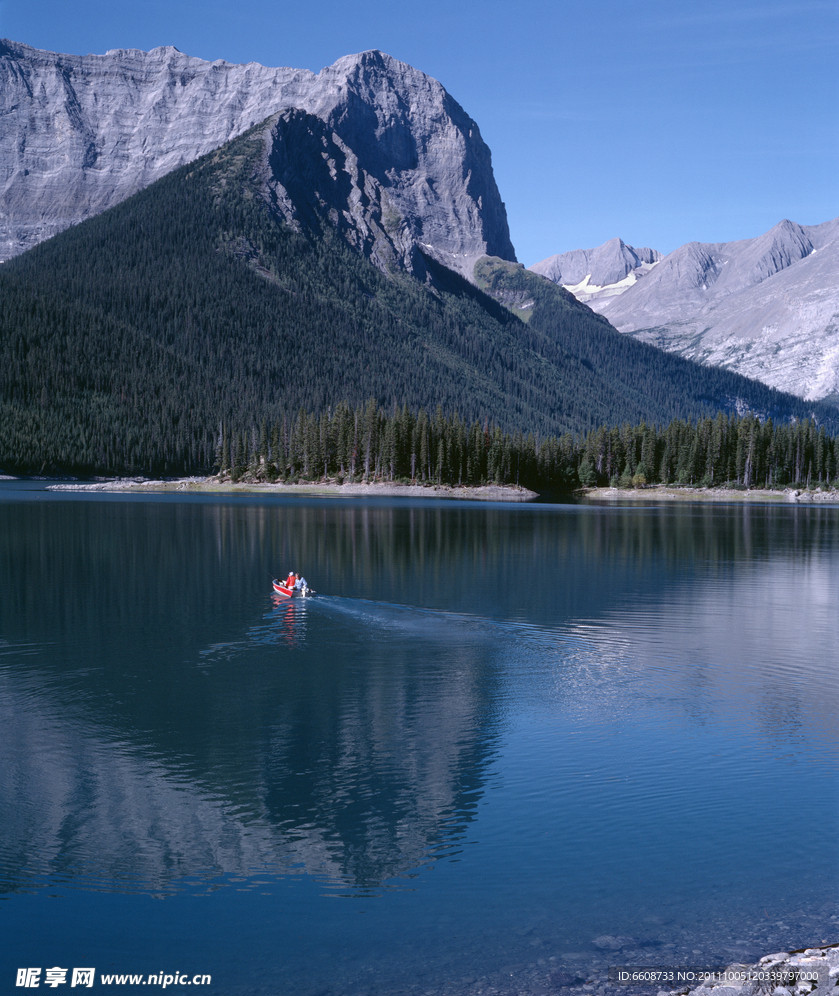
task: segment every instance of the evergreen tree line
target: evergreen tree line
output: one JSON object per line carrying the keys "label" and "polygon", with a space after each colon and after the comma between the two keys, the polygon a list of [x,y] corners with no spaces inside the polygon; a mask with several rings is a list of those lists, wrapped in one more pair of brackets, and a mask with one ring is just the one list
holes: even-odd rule
{"label": "evergreen tree line", "polygon": [[755,415],[740,416],[720,413],[714,418],[703,418],[696,421],[673,420],[663,431],[645,424],[608,429],[602,428],[587,434],[580,449],[577,471],[581,484],[594,485],[641,486],[654,483],[705,486],[732,485],[747,488],[809,487],[835,485],[839,476],[839,446],[836,438],[810,419],[781,423],[758,419]]}
{"label": "evergreen tree line", "polygon": [[694,422],[675,419],[664,430],[645,424],[602,427],[583,436],[537,437],[532,433],[506,432],[488,420],[468,422],[455,413],[412,411],[405,405],[386,411],[373,399],[355,408],[344,402],[319,414],[303,410],[246,430],[232,430],[225,423],[219,427],[217,465],[220,473],[234,480],[300,481],[385,482],[479,486],[484,484],[517,485],[545,493],[567,492],[581,486],[605,485],[636,487],[657,483],[702,486],[767,487],[836,485],[839,474],[839,442],[811,420],[779,424],[753,416],[719,415]]}

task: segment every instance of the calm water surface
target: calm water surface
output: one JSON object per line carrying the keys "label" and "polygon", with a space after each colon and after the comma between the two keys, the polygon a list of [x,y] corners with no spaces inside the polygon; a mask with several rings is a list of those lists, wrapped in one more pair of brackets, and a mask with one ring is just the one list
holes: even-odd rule
{"label": "calm water surface", "polygon": [[[211,992],[230,994],[472,993],[493,985],[505,992],[532,992],[610,965],[716,965],[839,936],[839,508],[780,506],[603,507],[59,494],[31,485],[0,485],[0,992],[13,992],[18,967],[95,966],[98,972],[212,974]],[[323,597],[303,603],[277,601],[269,579],[290,569],[302,570]]]}

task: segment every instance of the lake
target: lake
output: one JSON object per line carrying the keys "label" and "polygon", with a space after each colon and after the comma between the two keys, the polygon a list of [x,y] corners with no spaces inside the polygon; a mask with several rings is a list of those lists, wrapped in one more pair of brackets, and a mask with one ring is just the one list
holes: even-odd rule
{"label": "lake", "polygon": [[[0,990],[18,992],[19,970],[62,968],[127,973],[213,977],[205,991],[226,994],[450,994],[558,992],[618,965],[710,967],[837,939],[839,924],[839,507],[747,504],[614,507],[231,496],[57,494],[34,482],[0,484],[0,918]],[[290,602],[271,593],[272,576],[303,572],[320,597]]]}

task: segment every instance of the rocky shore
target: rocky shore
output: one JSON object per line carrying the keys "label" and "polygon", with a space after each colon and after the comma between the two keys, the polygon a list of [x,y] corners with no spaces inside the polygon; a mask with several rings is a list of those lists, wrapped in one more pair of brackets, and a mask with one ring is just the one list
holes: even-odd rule
{"label": "rocky shore", "polygon": [[289,484],[223,480],[212,477],[191,477],[171,480],[123,479],[91,482],[65,482],[48,485],[48,491],[163,492],[186,494],[259,494],[381,498],[397,497],[516,502],[526,502],[538,497],[537,493],[521,487],[492,485],[477,487],[438,485],[412,485],[375,482],[347,484],[329,482]]}
{"label": "rocky shore", "polygon": [[654,485],[638,488],[614,488],[608,487],[588,488],[581,491],[580,495],[588,500],[668,501],[761,502],[839,503],[839,491],[831,489],[806,490],[791,488],[781,490],[759,489],[709,488],[666,485]]}
{"label": "rocky shore", "polygon": [[[398,497],[515,502],[525,502],[540,498],[539,494],[526,488],[507,485],[489,485],[478,487],[439,485],[416,485],[378,482],[358,483],[340,483],[328,481],[312,483],[271,483],[241,480],[237,482],[215,477],[187,477],[177,479],[155,480],[131,478],[82,482],[57,482],[47,486],[50,491],[158,492],[237,494],[293,494],[338,497]],[[646,502],[778,502],[839,504],[839,490],[830,489],[806,490],[788,488],[783,490],[710,488],[655,485],[635,489],[603,487],[580,489],[572,498],[598,502],[621,501]]]}
{"label": "rocky shore", "polygon": [[683,959],[677,966],[658,961],[654,952],[648,952],[647,966],[621,965],[620,949],[613,949],[623,939],[606,936],[593,942],[617,965],[575,965],[569,960],[563,964],[550,959],[537,967],[509,972],[509,982],[496,976],[477,979],[470,985],[452,990],[452,996],[525,996],[839,996],[839,943],[769,954],[754,962],[699,967]]}
{"label": "rocky shore", "polygon": [[767,955],[755,964],[747,966],[732,965],[696,987],[677,988],[666,992],[690,993],[694,996],[762,996],[767,993],[776,996],[839,996],[839,943],[789,952],[780,952]]}

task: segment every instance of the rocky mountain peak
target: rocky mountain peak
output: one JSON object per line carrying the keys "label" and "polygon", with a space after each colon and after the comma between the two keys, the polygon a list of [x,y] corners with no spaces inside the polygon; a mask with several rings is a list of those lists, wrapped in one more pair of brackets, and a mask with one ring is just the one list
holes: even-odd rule
{"label": "rocky mountain peak", "polygon": [[814,248],[813,243],[804,228],[800,225],[785,219],[753,242],[744,258],[745,264],[744,268],[743,285],[757,284],[811,254]]}
{"label": "rocky mountain peak", "polygon": [[676,249],[661,261],[646,285],[646,296],[658,296],[662,302],[673,294],[675,288],[683,298],[675,306],[680,309],[686,302],[685,294],[697,303],[706,302],[709,293],[715,295],[728,295],[759,284],[812,253],[814,245],[805,227],[785,219],[758,238],[727,243],[708,243],[690,242]]}
{"label": "rocky mountain peak", "polygon": [[661,259],[661,254],[651,248],[635,248],[616,237],[593,249],[575,250],[555,255],[533,265],[530,269],[571,290],[581,300],[588,301],[600,296],[619,293],[649,271]]}
{"label": "rocky mountain peak", "polygon": [[810,227],[785,219],[755,238],[723,243],[688,242],[665,257],[642,279],[627,287],[620,295],[587,297],[588,303],[620,330],[689,359],[724,367],[809,399],[839,397],[836,332],[839,327],[839,218]]}
{"label": "rocky mountain peak", "polygon": [[[299,149],[272,150],[281,171],[272,177],[274,200],[298,225],[311,210],[334,221],[354,245],[380,247],[379,264],[412,266],[422,252],[470,276],[474,261],[486,253],[514,260],[505,211],[493,177],[490,154],[475,123],[436,80],[376,49],[344,57],[315,75],[307,70],[203,61],[165,45],[148,52],[120,49],[101,55],[59,55],[5,40],[0,43],[0,111],[5,125],[0,137],[0,260],[15,255],[64,228],[111,206],[173,169],[216,148],[273,115],[271,145],[306,138]],[[344,173],[314,195],[299,181],[311,172],[322,177],[321,162],[303,163],[303,147]]]}
{"label": "rocky mountain peak", "polygon": [[342,58],[319,74],[320,87],[304,108],[327,123],[342,142],[355,153],[366,174],[385,194],[377,199],[386,204],[390,227],[400,226],[405,240],[470,278],[475,261],[485,254],[515,260],[504,208],[493,177],[490,153],[476,124],[438,81],[377,49]]}

